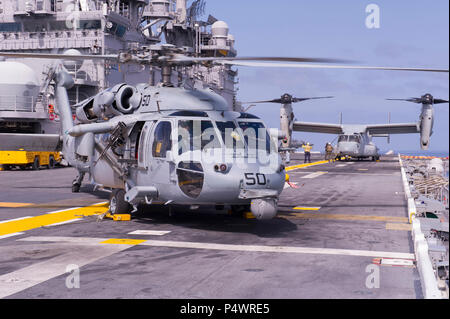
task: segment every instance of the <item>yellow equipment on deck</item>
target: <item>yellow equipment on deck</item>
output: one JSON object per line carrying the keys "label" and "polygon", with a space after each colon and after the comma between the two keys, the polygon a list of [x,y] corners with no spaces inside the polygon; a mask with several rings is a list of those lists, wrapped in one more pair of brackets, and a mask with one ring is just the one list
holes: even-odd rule
{"label": "yellow equipment on deck", "polygon": [[61,161],[61,157],[60,152],[42,151],[31,151],[20,150],[16,151],[0,151],[0,164],[5,170],[11,166],[18,166],[24,168],[31,165],[34,169],[38,169],[42,165],[49,166],[47,167],[52,168]]}

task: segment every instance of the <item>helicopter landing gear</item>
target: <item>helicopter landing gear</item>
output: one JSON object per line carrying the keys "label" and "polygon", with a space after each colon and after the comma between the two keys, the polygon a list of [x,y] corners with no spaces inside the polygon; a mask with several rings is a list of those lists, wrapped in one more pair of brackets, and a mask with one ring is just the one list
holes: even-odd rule
{"label": "helicopter landing gear", "polygon": [[109,211],[112,215],[121,214],[129,214],[131,211],[132,207],[129,203],[124,200],[125,192],[123,189],[114,189],[111,195],[110,200],[109,207]]}

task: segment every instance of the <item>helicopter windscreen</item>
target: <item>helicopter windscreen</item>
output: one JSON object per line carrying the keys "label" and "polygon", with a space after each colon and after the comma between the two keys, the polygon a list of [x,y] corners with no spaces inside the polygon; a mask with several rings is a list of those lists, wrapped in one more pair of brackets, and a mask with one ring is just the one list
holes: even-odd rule
{"label": "helicopter windscreen", "polygon": [[217,148],[222,148],[213,125],[211,121],[207,120],[178,120],[178,149],[179,155],[183,154],[189,151],[198,150],[205,150]]}
{"label": "helicopter windscreen", "polygon": [[257,150],[265,150],[267,154],[271,152],[271,140],[267,130],[264,125],[260,122],[256,122],[238,121],[239,125],[243,132],[245,142],[249,151],[254,154],[257,154]]}
{"label": "helicopter windscreen", "polygon": [[360,143],[361,141],[359,136],[357,135],[350,135],[349,138],[349,142],[355,142]]}
{"label": "helicopter windscreen", "polygon": [[222,139],[227,150],[232,150],[235,155],[239,153],[243,155],[244,148],[244,144],[241,136],[238,131],[235,123],[231,121],[226,122],[215,122],[221,134]]}
{"label": "helicopter windscreen", "polygon": [[342,135],[340,136],[339,137],[338,142],[352,142],[361,143],[361,137],[357,135]]}

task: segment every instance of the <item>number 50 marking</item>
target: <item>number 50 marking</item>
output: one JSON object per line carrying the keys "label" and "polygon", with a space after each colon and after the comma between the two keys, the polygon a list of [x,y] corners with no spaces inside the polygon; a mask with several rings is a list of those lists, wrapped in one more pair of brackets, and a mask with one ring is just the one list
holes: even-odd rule
{"label": "number 50 marking", "polygon": [[251,186],[258,184],[259,185],[266,185],[267,183],[267,181],[265,175],[260,173],[255,173],[257,174],[251,173],[245,173],[246,185]]}

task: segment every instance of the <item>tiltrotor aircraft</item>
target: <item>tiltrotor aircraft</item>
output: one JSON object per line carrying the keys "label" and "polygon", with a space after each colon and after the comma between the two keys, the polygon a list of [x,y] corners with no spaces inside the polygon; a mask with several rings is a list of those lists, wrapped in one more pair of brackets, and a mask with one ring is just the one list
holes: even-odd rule
{"label": "tiltrotor aircraft", "polygon": [[[323,63],[328,60],[304,58],[198,58],[170,45],[161,45],[117,55],[85,55],[69,56],[61,54],[0,53],[4,56],[15,58],[39,58],[72,60],[87,59],[112,60],[119,63],[134,63],[161,68],[162,83],[154,86],[144,83],[134,86],[123,83],[103,91],[76,105],[76,125],[73,121],[67,91],[74,81],[61,65],[55,76],[55,97],[61,121],[63,138],[63,153],[69,164],[78,170],[79,175],[73,183],[73,190],[78,191],[84,175],[89,172],[92,183],[113,189],[110,201],[110,211],[114,214],[136,211],[139,204],[171,204],[196,206],[201,205],[229,205],[237,212],[250,208],[256,219],[271,219],[277,214],[277,201],[285,182],[285,168],[262,120],[251,114],[234,112],[221,96],[209,90],[196,90],[174,87],[171,82],[172,68],[215,63],[252,66],[285,67],[321,67],[374,69],[370,67],[359,67],[342,65],[302,64],[297,62]],[[400,68],[375,68],[379,69],[445,72],[449,70],[404,69]]]}
{"label": "tiltrotor aircraft", "polygon": [[283,147],[287,150],[291,149],[291,137],[293,131],[318,133],[335,134],[339,135],[337,145],[335,151],[337,159],[342,157],[359,159],[370,158],[374,161],[380,158],[379,150],[372,141],[372,137],[388,137],[392,134],[401,134],[420,133],[420,144],[422,149],[425,150],[429,149],[430,139],[433,132],[434,115],[433,104],[449,103],[448,101],[440,99],[434,99],[431,94],[426,94],[420,98],[400,99],[387,99],[394,100],[405,101],[422,104],[422,110],[419,121],[415,123],[399,123],[375,124],[371,125],[365,124],[335,124],[304,122],[296,121],[293,111],[292,104],[312,99],[331,98],[329,97],[307,98],[294,98],[288,94],[284,94],[281,98],[267,101],[249,102],[254,104],[261,103],[275,103],[282,104],[280,112],[280,121],[281,135],[285,137],[283,141]]}

